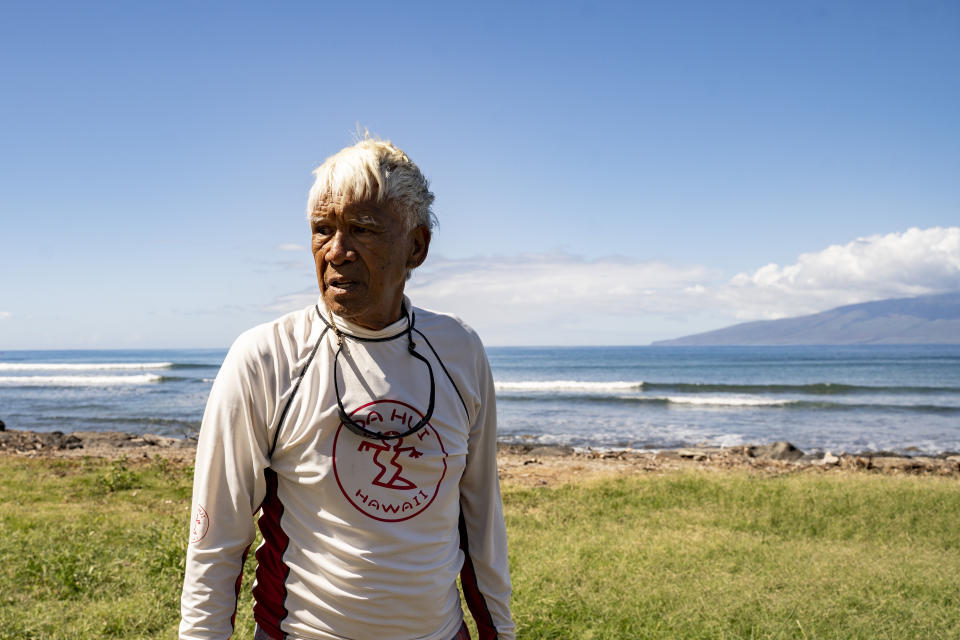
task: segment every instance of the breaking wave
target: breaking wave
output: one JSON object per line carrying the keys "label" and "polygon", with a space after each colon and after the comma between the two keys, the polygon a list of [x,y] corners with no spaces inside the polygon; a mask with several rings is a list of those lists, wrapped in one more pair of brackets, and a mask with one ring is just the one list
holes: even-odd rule
{"label": "breaking wave", "polygon": [[175,364],[171,362],[114,363],[20,363],[0,362],[0,371],[87,371],[110,370],[149,370],[173,368]]}
{"label": "breaking wave", "polygon": [[949,394],[960,393],[960,387],[914,386],[884,386],[854,385],[823,382],[796,385],[784,384],[730,384],[674,382],[676,383],[642,383],[643,391],[673,391],[687,393],[717,393],[715,392],[773,394],[786,393],[812,395],[836,395],[874,393]]}
{"label": "breaking wave", "polygon": [[919,394],[960,394],[960,387],[944,386],[883,386],[855,385],[825,382],[805,384],[736,384],[681,382],[608,381],[551,380],[539,381],[495,381],[496,391],[511,392],[570,392],[593,393],[635,391],[649,392],[653,391],[691,394],[704,393],[775,394],[832,395],[881,393],[892,394],[900,393]]}
{"label": "breaking wave", "polygon": [[5,386],[30,387],[96,387],[130,385],[142,385],[162,382],[165,377],[154,374],[142,374],[140,375],[87,375],[75,376],[65,375],[59,376],[55,375],[47,376],[0,376],[0,385]]}
{"label": "breaking wave", "polygon": [[495,381],[495,390],[511,392],[517,391],[550,392],[562,391],[567,392],[618,392],[643,389],[643,381],[633,382],[616,381],[612,382],[578,381],[573,380],[556,380],[552,381],[515,381],[507,382]]}

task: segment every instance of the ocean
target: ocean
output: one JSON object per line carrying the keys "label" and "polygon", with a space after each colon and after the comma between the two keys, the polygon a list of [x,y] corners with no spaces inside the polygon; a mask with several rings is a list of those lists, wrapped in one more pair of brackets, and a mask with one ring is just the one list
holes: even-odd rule
{"label": "ocean", "polygon": [[[500,440],[507,442],[555,444],[606,449],[661,449],[703,444],[726,446],[787,441],[804,450],[842,452],[891,451],[910,454],[937,454],[960,451],[960,345],[939,346],[737,347],[495,347],[487,349],[496,382]],[[226,351],[217,350],[0,351],[0,417],[8,428],[47,431],[101,430],[181,436],[197,432],[209,389]]]}

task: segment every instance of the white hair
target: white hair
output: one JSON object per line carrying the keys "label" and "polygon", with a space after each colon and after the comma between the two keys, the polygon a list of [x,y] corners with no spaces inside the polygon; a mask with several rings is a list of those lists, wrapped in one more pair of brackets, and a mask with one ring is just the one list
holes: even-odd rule
{"label": "white hair", "polygon": [[419,169],[407,155],[390,142],[368,137],[329,157],[313,172],[316,178],[308,196],[307,211],[308,220],[322,201],[337,197],[343,197],[355,202],[370,202],[390,205],[405,218],[408,227],[425,226],[431,230],[437,222],[431,208],[435,196],[430,191],[428,182]]}

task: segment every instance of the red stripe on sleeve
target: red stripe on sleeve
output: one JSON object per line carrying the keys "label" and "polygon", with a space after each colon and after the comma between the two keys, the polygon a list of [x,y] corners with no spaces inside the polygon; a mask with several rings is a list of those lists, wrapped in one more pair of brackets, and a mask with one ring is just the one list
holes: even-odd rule
{"label": "red stripe on sleeve", "polygon": [[285,607],[286,591],[285,583],[289,573],[289,567],[283,562],[283,556],[289,544],[289,538],[282,529],[280,523],[284,508],[278,497],[278,481],[276,471],[267,468],[265,475],[267,493],[262,506],[262,513],[257,522],[265,542],[256,552],[257,563],[257,583],[253,590],[255,600],[254,617],[257,623],[273,638],[285,638],[284,634],[279,626],[288,613]]}
{"label": "red stripe on sleeve", "polygon": [[240,569],[235,584],[235,606],[233,614],[231,617],[231,626],[235,629],[235,621],[239,597],[243,576],[243,570],[250,547],[249,544],[244,550],[241,561]]}
{"label": "red stripe on sleeve", "polygon": [[461,511],[459,523],[460,545],[465,557],[463,566],[460,573],[461,585],[467,605],[476,623],[478,634],[478,640],[496,640],[498,636],[490,611],[479,588],[472,560],[469,551],[468,539],[465,520]]}

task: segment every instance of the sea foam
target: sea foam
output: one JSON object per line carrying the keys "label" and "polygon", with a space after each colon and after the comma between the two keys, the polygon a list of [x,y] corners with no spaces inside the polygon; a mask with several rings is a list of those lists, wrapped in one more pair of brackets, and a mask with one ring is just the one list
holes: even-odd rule
{"label": "sea foam", "polygon": [[155,374],[143,374],[139,375],[126,375],[112,376],[108,375],[64,376],[0,376],[0,386],[37,387],[41,386],[62,387],[72,387],[85,386],[96,387],[126,385],[143,385],[162,381],[163,377]]}
{"label": "sea foam", "polygon": [[621,381],[589,381],[567,380],[554,380],[550,381],[495,381],[495,387],[496,391],[515,392],[520,391],[549,392],[561,391],[572,392],[610,392],[637,391],[642,390],[644,382],[640,381],[635,382]]}
{"label": "sea foam", "polygon": [[20,363],[0,362],[0,371],[84,371],[107,370],[145,370],[164,369],[174,367],[172,362],[119,363]]}
{"label": "sea foam", "polygon": [[684,404],[704,406],[726,406],[730,407],[741,406],[782,406],[791,404],[795,401],[784,399],[773,399],[752,397],[720,396],[669,396],[664,399],[671,404]]}

